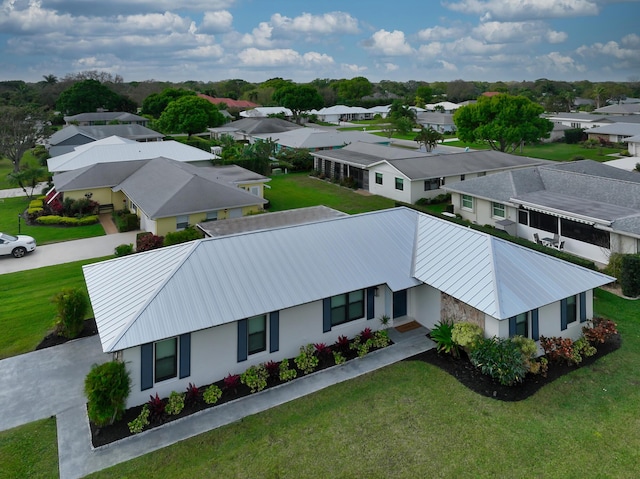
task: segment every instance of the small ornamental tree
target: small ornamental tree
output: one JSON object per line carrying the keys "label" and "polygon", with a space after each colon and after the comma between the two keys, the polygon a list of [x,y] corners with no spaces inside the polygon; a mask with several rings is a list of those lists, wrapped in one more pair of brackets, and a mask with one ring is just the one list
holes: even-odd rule
{"label": "small ornamental tree", "polygon": [[70,288],[61,291],[52,297],[52,301],[56,306],[57,311],[56,322],[56,329],[59,334],[69,339],[75,338],[79,335],[83,328],[83,322],[89,306],[88,300],[83,290]]}
{"label": "small ornamental tree", "polygon": [[88,417],[97,427],[103,427],[112,424],[123,416],[126,404],[126,400],[130,392],[131,384],[131,379],[124,363],[116,360],[99,365],[93,365],[85,380],[84,391],[88,401]]}

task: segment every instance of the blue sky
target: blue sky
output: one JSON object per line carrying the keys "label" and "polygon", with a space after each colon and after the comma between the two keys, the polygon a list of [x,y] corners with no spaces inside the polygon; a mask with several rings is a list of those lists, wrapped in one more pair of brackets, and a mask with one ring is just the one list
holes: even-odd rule
{"label": "blue sky", "polygon": [[38,81],[50,73],[60,77],[83,70],[99,70],[122,76],[125,81],[162,80],[166,81],[243,79],[257,83],[276,76],[303,82],[319,78],[348,78],[364,76],[372,81],[389,80],[449,81],[453,80],[518,81],[545,78],[557,80],[640,81],[640,0],[449,0],[443,1],[341,0],[306,1],[300,0],[70,0],[0,0],[0,80]]}

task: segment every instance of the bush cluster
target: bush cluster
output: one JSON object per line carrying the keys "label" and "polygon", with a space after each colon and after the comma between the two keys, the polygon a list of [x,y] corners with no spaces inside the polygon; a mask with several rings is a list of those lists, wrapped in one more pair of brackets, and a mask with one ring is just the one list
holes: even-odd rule
{"label": "bush cluster", "polygon": [[451,194],[447,193],[448,194],[440,194],[432,198],[421,198],[417,200],[415,204],[419,206],[424,206],[428,205],[435,204],[449,203],[451,199]]}
{"label": "bush cluster", "polygon": [[84,391],[88,401],[87,408],[89,419],[98,427],[106,426],[121,418],[125,410],[126,400],[130,392],[131,380],[124,362],[112,361],[98,365],[94,365],[86,377],[84,385]]}
{"label": "bush cluster", "polygon": [[89,302],[85,293],[80,288],[69,288],[61,291],[53,296],[52,301],[55,304],[57,312],[55,323],[57,333],[69,339],[74,339],[79,335],[83,328],[84,322],[84,318],[89,308]]}
{"label": "bush cluster", "polygon": [[190,241],[203,238],[203,236],[200,232],[193,227],[190,226],[181,231],[170,232],[164,237],[163,246],[168,246],[176,244],[184,243]]}
{"label": "bush cluster", "polygon": [[155,235],[149,232],[142,232],[137,234],[136,239],[136,251],[141,252],[159,248],[163,246],[164,241],[164,237]]}
{"label": "bush cluster", "polygon": [[75,226],[84,226],[98,223],[100,218],[96,215],[92,215],[86,216],[80,218],[55,215],[45,215],[43,216],[38,216],[35,220],[38,224],[45,225],[52,225]]}
{"label": "bush cluster", "polygon": [[132,231],[139,229],[140,221],[137,215],[132,213],[127,209],[122,209],[124,210],[114,211],[112,214],[113,219],[116,226],[119,232],[123,232]]}

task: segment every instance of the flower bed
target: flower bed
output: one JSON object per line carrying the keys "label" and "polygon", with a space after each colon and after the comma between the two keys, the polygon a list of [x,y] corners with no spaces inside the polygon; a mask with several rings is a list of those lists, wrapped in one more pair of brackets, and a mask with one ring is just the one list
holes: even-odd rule
{"label": "flower bed", "polygon": [[211,384],[198,387],[191,383],[185,392],[173,392],[169,398],[160,398],[155,394],[150,394],[150,402],[126,410],[122,418],[111,425],[99,428],[90,422],[93,447],[99,447],[135,434],[187,416],[192,414],[296,379],[316,371],[328,368],[364,356],[370,352],[387,346],[391,343],[385,330],[373,332],[367,328],[351,340],[342,335],[332,346],[321,343],[307,345],[300,348],[300,354],[294,358],[285,359],[279,363],[273,361],[250,367],[241,375],[230,375]]}

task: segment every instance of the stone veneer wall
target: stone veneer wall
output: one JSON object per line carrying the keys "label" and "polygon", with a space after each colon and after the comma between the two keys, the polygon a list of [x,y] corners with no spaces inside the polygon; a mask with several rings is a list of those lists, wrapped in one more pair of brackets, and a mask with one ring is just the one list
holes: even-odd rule
{"label": "stone veneer wall", "polygon": [[484,330],[485,326],[485,315],[480,311],[460,301],[445,293],[441,292],[441,306],[440,317],[441,321],[449,319],[454,321],[455,323],[464,321],[476,324]]}

